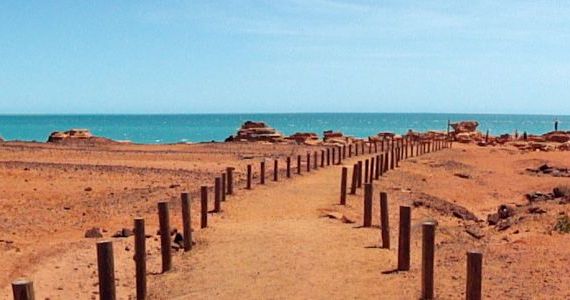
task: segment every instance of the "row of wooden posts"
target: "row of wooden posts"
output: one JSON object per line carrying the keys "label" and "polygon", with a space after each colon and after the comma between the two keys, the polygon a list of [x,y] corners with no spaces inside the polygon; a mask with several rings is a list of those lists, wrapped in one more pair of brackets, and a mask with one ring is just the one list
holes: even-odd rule
{"label": "row of wooden posts", "polygon": [[[340,205],[346,205],[347,194],[356,194],[357,189],[362,187],[364,181],[363,209],[364,207],[362,227],[372,227],[373,182],[389,170],[399,166],[399,161],[414,156],[414,151],[410,151],[395,146],[389,153],[382,153],[369,159],[360,160],[353,165],[350,191],[348,191],[348,167],[342,167],[340,185]],[[423,222],[422,227],[422,248],[421,299],[434,299],[434,256],[435,232],[436,224],[432,222]],[[408,271],[410,267],[411,213],[411,206],[400,206],[399,215],[399,230],[397,271]],[[477,251],[467,251],[467,267],[466,300],[480,300],[482,296],[482,253]],[[382,191],[379,196],[381,240],[381,248],[390,249],[390,232],[388,206],[388,195]],[[436,143],[435,147],[418,145],[416,149],[416,156],[450,147],[453,145],[446,142],[440,145]]]}
{"label": "row of wooden posts", "polygon": [[[355,194],[356,188],[360,188],[365,180],[365,226],[370,226],[372,194],[371,181],[378,178],[389,169],[393,169],[399,165],[400,160],[410,157],[420,155],[452,146],[451,142],[433,139],[418,141],[405,138],[398,140],[391,139],[379,141],[363,142],[340,146],[329,147],[320,150],[320,164],[319,159],[319,151],[308,152],[305,157],[305,168],[302,167],[303,155],[296,155],[296,174],[302,174],[304,168],[307,173],[331,165],[340,165],[344,159],[367,154],[374,154],[371,160],[365,159],[364,170],[362,160],[354,165],[351,189],[350,193]],[[100,300],[116,300],[114,262],[112,240],[103,240],[96,243]],[[145,222],[144,218],[134,218],[136,297],[140,300],[147,298],[146,269],[146,243]],[[160,201],[158,205],[161,250],[162,272],[166,272],[172,269],[171,236],[169,205],[168,201]],[[214,209],[210,212],[217,213],[221,212],[221,203],[226,200],[226,196],[234,194],[234,167],[228,167],[220,176],[214,178]],[[399,269],[409,269],[409,249],[410,207],[402,207],[400,221],[400,239],[407,242],[400,245],[402,261],[398,263]],[[183,250],[189,252],[192,248],[191,203],[189,193],[183,192],[181,196],[183,235]],[[12,283],[14,300],[34,300],[33,281],[20,278]],[[200,186],[200,228],[208,227],[208,186]],[[382,231],[383,247],[390,248],[389,240],[386,193],[381,193]],[[347,168],[342,167],[341,204],[346,204],[346,190]],[[249,163],[246,170],[245,189],[253,189],[253,166]],[[259,163],[259,184],[266,184],[266,169],[265,160]],[[290,178],[293,174],[291,157],[286,157],[285,177]],[[273,166],[273,181],[279,181],[279,160],[275,158]],[[407,254],[407,268],[405,262]]]}

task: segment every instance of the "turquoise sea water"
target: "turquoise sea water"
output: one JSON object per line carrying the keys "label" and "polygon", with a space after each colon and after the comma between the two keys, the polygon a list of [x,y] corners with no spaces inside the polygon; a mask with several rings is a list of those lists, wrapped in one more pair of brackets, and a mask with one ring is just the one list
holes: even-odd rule
{"label": "turquoise sea water", "polygon": [[284,134],[290,134],[300,131],[316,132],[320,134],[325,130],[341,131],[345,134],[362,137],[373,135],[380,131],[388,131],[403,133],[410,129],[421,131],[430,130],[446,130],[447,121],[476,120],[480,122],[480,131],[489,130],[491,134],[514,133],[514,131],[540,134],[553,130],[554,119],[559,119],[559,130],[570,130],[570,116],[524,115],[455,114],[441,114],[423,113],[419,114],[397,113],[297,113],[293,114],[200,114],[178,115],[34,115],[30,116],[20,115],[0,115],[0,135],[8,140],[45,141],[51,132],[73,128],[87,128],[97,135],[119,140],[128,140],[139,143],[173,143],[187,141],[193,142],[210,141],[222,141],[237,130],[242,123],[247,120],[264,121]]}

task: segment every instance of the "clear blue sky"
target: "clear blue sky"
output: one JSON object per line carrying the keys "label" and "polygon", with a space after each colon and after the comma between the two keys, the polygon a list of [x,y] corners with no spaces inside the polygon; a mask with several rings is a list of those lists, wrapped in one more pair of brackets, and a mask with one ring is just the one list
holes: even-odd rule
{"label": "clear blue sky", "polygon": [[190,1],[0,1],[0,113],[197,113],[220,112],[311,112],[328,111],[514,113],[570,114],[570,1],[346,1],[340,0]]}

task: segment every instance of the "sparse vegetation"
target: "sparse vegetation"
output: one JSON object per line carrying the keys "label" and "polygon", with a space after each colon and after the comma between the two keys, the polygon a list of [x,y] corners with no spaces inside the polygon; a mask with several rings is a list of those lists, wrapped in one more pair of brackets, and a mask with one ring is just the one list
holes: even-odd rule
{"label": "sparse vegetation", "polygon": [[570,233],[570,217],[566,215],[565,215],[558,218],[554,228],[557,231],[561,233]]}

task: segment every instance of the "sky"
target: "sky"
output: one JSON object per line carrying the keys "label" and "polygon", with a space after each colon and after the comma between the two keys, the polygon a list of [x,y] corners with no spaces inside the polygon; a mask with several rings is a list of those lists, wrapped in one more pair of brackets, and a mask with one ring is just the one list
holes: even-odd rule
{"label": "sky", "polygon": [[420,1],[315,0],[157,1],[74,1],[0,1],[0,114],[179,113],[300,112],[425,112],[547,114],[570,115],[570,1]]}

